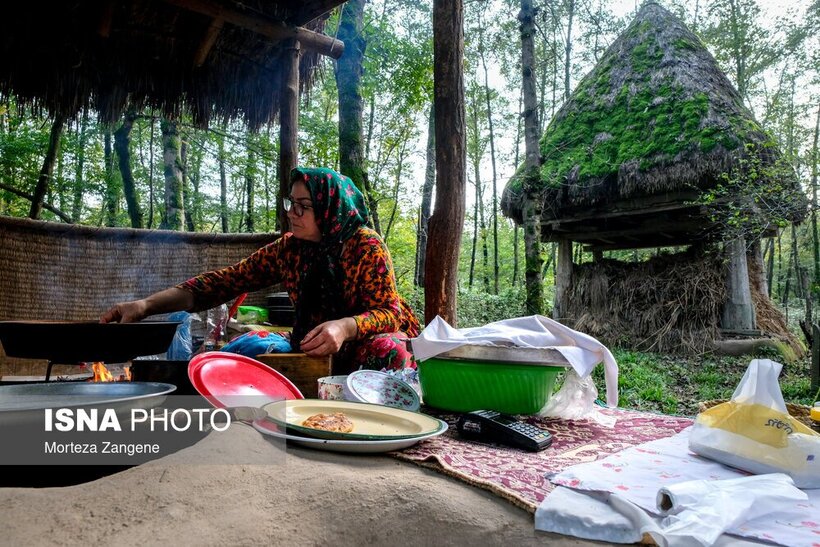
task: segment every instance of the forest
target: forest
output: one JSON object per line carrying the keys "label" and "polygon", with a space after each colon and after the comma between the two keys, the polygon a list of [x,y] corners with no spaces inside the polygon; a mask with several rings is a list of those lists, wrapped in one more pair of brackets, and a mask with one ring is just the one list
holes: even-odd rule
{"label": "forest", "polygon": [[[212,120],[208,129],[200,129],[186,111],[173,120],[154,108],[132,109],[114,123],[104,123],[90,106],[70,119],[57,119],[39,105],[17,101],[13,93],[0,93],[0,215],[88,225],[214,232],[277,232],[278,128],[274,123],[252,130],[240,121]],[[770,296],[795,327],[820,289],[820,248],[816,218],[820,95],[820,1],[803,0],[773,3],[762,0],[663,0],[659,3],[679,17],[700,39],[724,71],[761,127],[775,140],[809,200],[809,214],[803,224],[783,226],[776,236],[762,242]],[[419,248],[424,248],[435,177],[435,143],[432,137],[433,57],[432,2],[399,0],[353,0],[334,10],[324,31],[328,36],[341,35],[345,12],[363,8],[360,37],[364,46],[362,82],[364,167],[368,177],[367,193],[375,229],[383,236],[392,253],[399,288],[417,310],[423,310],[424,279]],[[500,212],[501,191],[525,159],[519,0],[465,1],[464,28],[464,78],[467,152],[467,213],[461,240],[458,299],[459,326],[470,326],[525,313],[524,240],[521,228]],[[633,19],[641,3],[636,0],[535,0],[534,74],[539,135],[612,42]],[[324,56],[309,93],[303,95],[299,119],[298,152],[300,165],[339,168],[339,93],[336,61]],[[543,314],[551,314],[556,264],[556,244],[542,242]],[[606,256],[639,263],[666,251],[662,248],[604,252]],[[42,209],[31,206],[47,165],[51,165]],[[577,265],[593,259],[578,243],[572,252]],[[168,171],[181,170],[183,185],[169,184]]]}

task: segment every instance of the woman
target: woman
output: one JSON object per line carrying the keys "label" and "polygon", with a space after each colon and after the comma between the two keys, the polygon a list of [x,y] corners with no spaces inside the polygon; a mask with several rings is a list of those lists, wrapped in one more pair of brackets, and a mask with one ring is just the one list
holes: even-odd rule
{"label": "woman", "polygon": [[349,178],[325,168],[296,168],[291,173],[291,193],[283,202],[292,230],[233,266],[202,274],[176,286],[139,300],[117,304],[102,316],[101,322],[127,322],[138,321],[150,315],[182,310],[201,311],[229,301],[240,294],[283,283],[295,307],[296,318],[291,338],[293,349],[314,356],[334,355],[334,373],[344,374],[362,367],[372,369],[416,367],[404,340],[418,335],[419,323],[410,308],[397,292],[391,257],[384,243],[376,232],[366,226],[368,213],[362,195]]}

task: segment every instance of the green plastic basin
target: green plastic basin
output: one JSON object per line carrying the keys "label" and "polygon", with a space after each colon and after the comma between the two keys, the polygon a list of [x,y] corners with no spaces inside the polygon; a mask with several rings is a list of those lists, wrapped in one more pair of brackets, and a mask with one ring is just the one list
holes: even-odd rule
{"label": "green plastic basin", "polygon": [[479,362],[441,358],[431,358],[418,363],[419,379],[425,405],[448,411],[467,412],[478,410],[492,410],[508,414],[534,414],[541,410],[552,394],[555,380],[559,372],[565,371],[567,367],[535,365],[483,361]]}

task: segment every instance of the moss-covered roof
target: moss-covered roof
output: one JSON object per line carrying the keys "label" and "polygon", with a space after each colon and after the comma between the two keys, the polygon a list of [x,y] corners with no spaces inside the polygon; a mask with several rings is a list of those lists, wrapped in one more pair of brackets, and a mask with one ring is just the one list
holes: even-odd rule
{"label": "moss-covered roof", "polygon": [[[755,154],[765,166],[771,164],[780,156],[773,144],[744,105],[739,95],[700,40],[680,20],[654,2],[646,2],[634,20],[605,53],[596,67],[581,80],[569,99],[551,121],[540,141],[541,162],[539,179],[531,190],[544,198],[543,220],[560,219],[568,209],[598,206],[620,200],[686,190],[712,188],[721,178]],[[520,222],[524,184],[523,165],[507,184],[502,201],[503,212]],[[793,171],[776,175],[787,178],[786,185],[796,187]],[[759,184],[768,184],[764,177],[759,177]]]}
{"label": "moss-covered roof", "polygon": [[[68,2],[10,2],[0,19],[0,96],[14,96],[21,104],[73,117],[84,106],[96,109],[103,121],[116,121],[128,106],[151,105],[170,116],[189,111],[198,125],[207,126],[210,119],[243,119],[252,129],[274,120],[278,113],[284,61],[284,36],[322,33],[328,12],[345,0],[219,0],[109,1],[80,0]],[[303,45],[300,63],[300,80],[303,90],[309,86],[318,64],[319,53]],[[334,40],[337,53],[344,45]]]}

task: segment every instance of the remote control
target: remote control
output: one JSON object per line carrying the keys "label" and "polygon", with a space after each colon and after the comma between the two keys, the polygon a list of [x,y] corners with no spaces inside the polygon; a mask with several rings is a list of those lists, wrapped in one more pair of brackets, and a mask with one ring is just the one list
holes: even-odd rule
{"label": "remote control", "polygon": [[494,442],[534,452],[544,450],[552,444],[552,435],[547,431],[518,420],[512,416],[502,414],[494,411],[480,410],[462,415],[457,424],[457,430],[464,438],[486,442]]}

